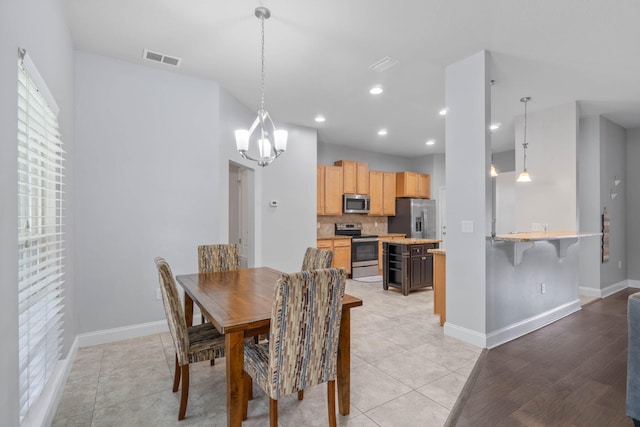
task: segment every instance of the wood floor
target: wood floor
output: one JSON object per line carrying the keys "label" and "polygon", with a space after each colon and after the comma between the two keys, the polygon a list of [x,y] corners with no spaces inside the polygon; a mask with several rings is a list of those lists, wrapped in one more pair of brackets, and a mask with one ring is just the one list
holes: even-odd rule
{"label": "wood floor", "polygon": [[627,348],[627,296],[640,290],[631,288],[584,306],[582,310],[530,334],[485,352],[481,357],[448,421],[448,425],[461,427],[472,426],[633,426],[631,419],[625,416]]}

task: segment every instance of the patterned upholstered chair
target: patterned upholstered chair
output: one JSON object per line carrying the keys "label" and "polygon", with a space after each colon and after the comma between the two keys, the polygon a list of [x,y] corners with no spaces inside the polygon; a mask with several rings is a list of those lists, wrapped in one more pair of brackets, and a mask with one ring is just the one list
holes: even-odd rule
{"label": "patterned upholstered chair", "polygon": [[221,271],[235,270],[239,269],[239,249],[237,244],[214,244],[212,245],[202,245],[198,246],[198,268],[200,273],[216,272]]}
{"label": "patterned upholstered chair", "polygon": [[[277,280],[270,327],[270,340],[264,344],[246,343],[244,353],[244,367],[246,378],[253,378],[270,398],[270,427],[277,427],[277,401],[281,397],[327,381],[329,425],[336,426],[335,403],[335,381],[337,370],[337,355],[339,334],[346,277],[346,269],[326,269],[303,271],[299,273],[284,274]],[[244,417],[246,418],[249,393],[245,393],[244,402]],[[249,379],[246,389],[251,390],[252,386]]]}
{"label": "patterned upholstered chair", "polygon": [[189,380],[189,364],[201,361],[212,360],[217,357],[224,357],[225,341],[224,336],[219,333],[211,323],[207,323],[191,327],[187,327],[184,313],[174,277],[169,265],[163,258],[157,257],[155,262],[159,275],[161,293],[170,331],[176,351],[176,359],[173,388],[173,392],[177,392],[181,379],[182,383],[178,420],[184,419],[188,400]]}
{"label": "patterned upholstered chair", "polygon": [[333,252],[330,250],[313,248],[309,247],[306,251],[303,259],[301,271],[304,271],[317,269],[330,268],[332,262],[333,256]]}
{"label": "patterned upholstered chair", "polygon": [[[198,269],[199,273],[206,273],[224,271],[235,270],[239,270],[239,245],[235,244],[213,244],[211,245],[202,245],[198,246]],[[203,313],[202,318],[202,323],[206,323],[206,319]],[[213,366],[214,362],[212,359],[211,363]]]}

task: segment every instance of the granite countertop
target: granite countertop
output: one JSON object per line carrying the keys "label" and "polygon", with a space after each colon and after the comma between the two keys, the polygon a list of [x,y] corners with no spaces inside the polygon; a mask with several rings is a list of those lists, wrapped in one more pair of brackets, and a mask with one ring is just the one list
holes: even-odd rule
{"label": "granite countertop", "polygon": [[351,236],[337,235],[328,235],[324,236],[317,236],[317,240],[325,240],[344,239],[351,239]]}
{"label": "granite countertop", "polygon": [[406,245],[413,244],[428,244],[439,243],[443,240],[430,239],[414,238],[404,238],[400,239],[394,239],[392,242],[395,244],[402,244]]}
{"label": "granite countertop", "polygon": [[438,248],[434,249],[428,249],[427,252],[430,253],[435,254],[446,255],[446,249],[442,248]]}
{"label": "granite countertop", "polygon": [[560,232],[562,231],[554,232],[550,231],[548,232],[522,232],[495,235],[493,240],[513,242],[527,242],[551,240],[555,240],[575,238],[601,236],[603,233],[595,232]]}

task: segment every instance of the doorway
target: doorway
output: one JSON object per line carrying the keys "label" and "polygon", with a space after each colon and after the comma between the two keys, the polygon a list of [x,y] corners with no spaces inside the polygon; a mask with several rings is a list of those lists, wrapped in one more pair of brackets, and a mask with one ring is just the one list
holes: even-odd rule
{"label": "doorway", "polygon": [[240,268],[247,268],[254,266],[254,252],[255,242],[253,229],[254,207],[253,187],[254,183],[254,172],[250,169],[230,162],[229,165],[229,228],[228,233],[229,239],[229,243],[235,243],[239,244],[239,260]]}

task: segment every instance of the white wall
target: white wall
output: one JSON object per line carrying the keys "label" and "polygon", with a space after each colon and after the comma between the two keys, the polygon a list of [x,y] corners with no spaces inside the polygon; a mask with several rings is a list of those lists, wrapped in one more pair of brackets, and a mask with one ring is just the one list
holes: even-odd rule
{"label": "white wall", "polygon": [[[516,183],[516,230],[521,231],[531,230],[531,223],[548,223],[548,231],[577,231],[577,176],[576,172],[577,110],[576,102],[556,107],[527,114],[527,140],[529,144],[527,152],[527,168],[532,178],[532,183]],[[519,175],[523,168],[523,147],[522,149],[524,116],[516,118],[516,171]]]}
{"label": "white wall", "polygon": [[640,184],[640,166],[640,132],[640,128],[636,128],[627,130],[626,175],[626,181],[625,190],[627,202],[627,258],[628,262],[627,271],[628,279],[638,281],[640,281],[640,263],[636,261],[640,259]]}
{"label": "white wall", "polygon": [[17,211],[17,79],[18,47],[26,48],[60,108],[59,121],[62,135],[67,153],[65,206],[67,210],[66,223],[66,242],[65,297],[63,357],[65,358],[76,333],[75,290],[76,284],[75,271],[75,187],[74,86],[73,47],[67,26],[62,1],[56,0],[44,2],[34,0],[0,1],[0,94],[0,189],[0,266],[0,337],[2,341],[2,356],[0,360],[0,377],[2,381],[0,388],[0,426],[17,426],[19,421],[18,385],[17,260],[16,244],[17,238],[16,216]]}
{"label": "white wall", "polygon": [[176,274],[197,271],[197,244],[220,241],[219,225],[221,212],[227,211],[227,203],[220,203],[220,185],[218,173],[219,151],[216,138],[218,125],[218,83],[186,77],[159,69],[132,64],[78,51],[76,64],[78,165],[78,295],[79,332],[89,332],[159,320],[164,317],[162,305],[156,298],[158,280],[153,260],[157,255],[166,258]]}
{"label": "white wall", "polygon": [[[446,213],[447,235],[447,320],[444,333],[484,347],[486,343],[486,236],[490,233],[491,213],[491,183],[488,171],[490,166],[490,144],[488,130],[490,119],[490,102],[488,53],[484,51],[446,67],[446,104],[449,109],[446,122],[446,162],[447,208]],[[462,233],[461,228],[462,221],[472,221],[473,233]]]}
{"label": "white wall", "polygon": [[[229,227],[229,162],[253,169],[253,211],[249,214],[253,232],[254,266],[266,265],[286,271],[298,271],[305,248],[315,243],[316,130],[277,124],[290,131],[288,151],[270,166],[256,169],[255,163],[242,159],[235,149],[233,130],[250,125],[254,118],[252,113],[215,82],[183,76],[156,68],[136,65],[80,51],[77,55],[79,199],[78,212],[79,279],[78,303],[80,332],[92,332],[165,319],[161,301],[156,300],[157,276],[153,262],[155,256],[165,256],[175,275],[197,271],[196,245],[207,243],[227,243]],[[281,207],[269,212],[265,204],[272,199],[281,200]]]}
{"label": "white wall", "polygon": [[351,160],[364,162],[368,163],[370,170],[375,170],[397,172],[411,170],[412,165],[411,158],[378,153],[335,144],[322,143],[318,143],[317,157],[318,163],[332,165],[338,160]]}

